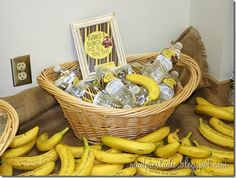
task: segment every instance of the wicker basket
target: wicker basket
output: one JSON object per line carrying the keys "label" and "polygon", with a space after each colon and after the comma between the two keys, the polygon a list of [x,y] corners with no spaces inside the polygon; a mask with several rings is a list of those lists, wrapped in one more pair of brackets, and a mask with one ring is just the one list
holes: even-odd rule
{"label": "wicker basket", "polygon": [[[7,148],[13,139],[16,134],[17,131],[19,126],[19,122],[18,115],[15,110],[11,105],[6,102],[2,100],[0,100],[0,112],[2,112],[6,113],[6,121],[4,121],[0,119],[0,123],[2,127],[1,126],[0,141],[0,157],[3,153]],[[4,124],[4,128],[3,126]]]}
{"label": "wicker basket", "polygon": [[[201,77],[201,72],[197,63],[190,57],[182,53],[180,60],[177,65],[184,67],[189,71],[190,75],[189,79],[178,94],[172,99],[158,104],[128,109],[121,109],[107,108],[82,101],[75,97],[63,91],[54,85],[53,81],[55,80],[56,75],[53,71],[53,67],[50,67],[43,70],[37,80],[39,85],[48,92],[55,96],[63,111],[65,118],[67,119],[71,126],[75,135],[79,138],[83,136],[87,137],[90,142],[99,142],[101,137],[106,134],[132,139],[150,132],[164,125],[166,121],[172,113],[176,106],[187,99],[197,87]],[[158,52],[145,54],[128,56],[127,59],[128,62],[139,61],[146,62],[155,59]],[[78,62],[71,62],[61,65],[66,68],[73,69],[78,67]]]}

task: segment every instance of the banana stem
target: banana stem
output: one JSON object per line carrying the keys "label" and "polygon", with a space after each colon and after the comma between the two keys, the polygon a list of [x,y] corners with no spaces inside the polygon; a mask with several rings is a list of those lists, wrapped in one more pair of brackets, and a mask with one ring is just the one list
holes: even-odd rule
{"label": "banana stem", "polygon": [[175,130],[177,131],[173,132],[177,134],[177,133],[181,130],[179,128]]}
{"label": "banana stem", "polygon": [[192,136],[192,132],[191,131],[187,133],[189,134],[186,135],[186,138],[190,138]]}
{"label": "banana stem", "polygon": [[85,148],[89,148],[88,142],[86,138],[84,136],[83,138],[84,146]]}
{"label": "banana stem", "polygon": [[195,140],[193,140],[193,142],[196,146],[200,146],[200,144]]}
{"label": "banana stem", "polygon": [[64,135],[69,129],[67,126],[66,128],[59,132],[60,134]]}
{"label": "banana stem", "polygon": [[203,124],[203,119],[201,118],[199,118],[199,121],[200,125]]}

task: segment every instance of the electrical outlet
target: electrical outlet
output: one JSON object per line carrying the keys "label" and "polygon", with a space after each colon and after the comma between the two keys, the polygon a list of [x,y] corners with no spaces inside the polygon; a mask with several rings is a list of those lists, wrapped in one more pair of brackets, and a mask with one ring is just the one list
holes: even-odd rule
{"label": "electrical outlet", "polygon": [[15,86],[23,85],[27,84],[32,83],[31,69],[30,60],[30,55],[26,55],[24,56],[20,56],[12,58],[11,59],[11,66],[12,70],[13,84]]}

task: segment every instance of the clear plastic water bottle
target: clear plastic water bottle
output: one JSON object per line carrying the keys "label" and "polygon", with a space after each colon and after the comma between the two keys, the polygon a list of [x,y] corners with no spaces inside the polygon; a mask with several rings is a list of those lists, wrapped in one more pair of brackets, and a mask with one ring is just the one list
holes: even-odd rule
{"label": "clear plastic water bottle", "polygon": [[58,77],[58,79],[53,83],[57,86],[62,89],[66,89],[68,86],[68,85],[73,83],[74,85],[78,83],[79,81],[79,79],[74,71],[69,71],[71,70],[61,68],[61,67],[62,66],[58,65],[53,68],[54,72],[56,72]]}
{"label": "clear plastic water bottle", "polygon": [[160,103],[164,101],[169,100],[173,98],[175,93],[175,87],[176,87],[178,83],[178,79],[179,73],[177,71],[173,71],[165,77],[163,81],[159,86],[160,86],[160,96],[157,102],[158,103]]}
{"label": "clear plastic water bottle", "polygon": [[155,80],[159,85],[170,70],[171,70],[180,57],[181,50],[183,47],[183,45],[179,42],[178,42],[174,44],[176,45],[172,45],[168,48],[163,50],[160,55],[158,55],[156,59],[152,64],[148,64],[148,65],[144,67],[144,70],[143,75],[145,75],[150,77]]}
{"label": "clear plastic water bottle", "polygon": [[106,107],[117,108],[121,108],[123,107],[121,103],[117,100],[110,96],[109,94],[99,90],[99,89],[92,85],[89,86],[84,84],[80,84],[79,86],[75,86],[71,84],[67,87],[66,92],[84,101],[98,105]]}
{"label": "clear plastic water bottle", "polygon": [[140,86],[130,83],[126,84],[126,85],[131,92],[132,92],[136,99],[136,104],[137,106],[141,106],[144,105],[144,104],[147,99],[148,94],[146,89]]}
{"label": "clear plastic water bottle", "polygon": [[119,101],[124,107],[125,108],[130,108],[135,107],[135,97],[131,92],[124,84],[121,79],[117,78],[112,70],[102,67],[98,67],[95,69],[96,73],[97,79],[104,88],[105,91],[110,95]]}

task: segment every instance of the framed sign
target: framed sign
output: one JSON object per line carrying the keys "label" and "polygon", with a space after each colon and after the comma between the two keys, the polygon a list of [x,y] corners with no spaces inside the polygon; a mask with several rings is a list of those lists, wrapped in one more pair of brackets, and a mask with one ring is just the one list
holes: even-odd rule
{"label": "framed sign", "polygon": [[95,67],[99,65],[103,65],[110,68],[115,68],[123,66],[127,64],[126,60],[125,55],[121,41],[116,20],[113,13],[110,14],[94,18],[82,20],[78,20],[71,23],[71,28],[78,57],[83,79],[87,80],[91,80],[95,78]]}

